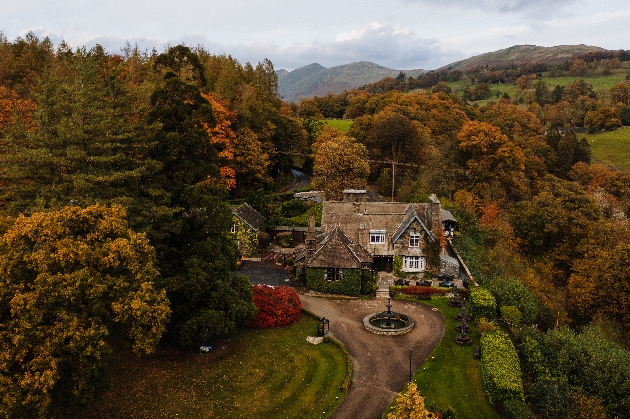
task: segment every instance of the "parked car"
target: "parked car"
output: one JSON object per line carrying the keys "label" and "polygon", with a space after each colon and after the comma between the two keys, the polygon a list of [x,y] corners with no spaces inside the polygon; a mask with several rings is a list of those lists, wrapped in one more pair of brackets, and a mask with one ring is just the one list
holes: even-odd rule
{"label": "parked car", "polygon": [[454,283],[450,281],[443,281],[439,283],[440,288],[441,287],[446,287],[451,288],[449,287],[454,287]]}

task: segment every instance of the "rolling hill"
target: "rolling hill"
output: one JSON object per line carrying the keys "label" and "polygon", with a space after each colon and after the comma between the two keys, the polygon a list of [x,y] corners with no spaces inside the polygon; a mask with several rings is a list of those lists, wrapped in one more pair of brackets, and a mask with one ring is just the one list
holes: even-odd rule
{"label": "rolling hill", "polygon": [[[386,77],[396,77],[402,71],[408,76],[417,77],[428,70],[397,70],[387,68],[371,62],[356,62],[349,64],[328,68],[315,63],[290,71],[282,69],[277,71],[280,94],[285,101],[292,102],[304,97],[325,96],[328,92],[337,94],[349,89],[354,89],[380,80]],[[606,50],[595,46],[579,45],[565,45],[550,47],[543,47],[531,45],[517,45],[508,48],[482,54],[452,63],[439,69],[457,69],[465,71],[485,65],[497,67],[542,62],[549,63],[562,62],[582,54]]]}
{"label": "rolling hill", "polygon": [[582,54],[606,50],[602,48],[593,46],[582,45],[565,45],[550,47],[543,47],[532,45],[518,45],[492,52],[485,53],[452,63],[439,69],[457,69],[463,71],[470,70],[480,66],[505,67],[511,65],[516,65],[530,63],[560,63]]}
{"label": "rolling hill", "polygon": [[303,97],[323,96],[330,92],[336,94],[343,92],[344,90],[357,88],[382,79],[389,76],[396,77],[402,71],[408,76],[416,77],[427,71],[423,70],[394,70],[369,62],[357,62],[349,64],[328,68],[315,63],[290,71],[282,70],[277,71],[279,87],[279,92],[285,101],[291,102],[296,101]]}

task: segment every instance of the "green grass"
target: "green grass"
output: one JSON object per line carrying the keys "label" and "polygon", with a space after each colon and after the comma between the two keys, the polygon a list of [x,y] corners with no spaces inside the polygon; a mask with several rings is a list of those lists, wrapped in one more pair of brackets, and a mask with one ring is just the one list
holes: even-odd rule
{"label": "green grass", "polygon": [[630,171],[630,129],[625,128],[615,130],[602,132],[594,134],[578,134],[578,138],[586,137],[591,147],[593,162],[600,162],[614,168],[627,171]]}
{"label": "green grass", "polygon": [[332,127],[336,128],[343,132],[345,132],[349,131],[350,127],[351,126],[353,121],[351,120],[328,119],[327,119],[323,121],[328,125]]}
{"label": "green grass", "polygon": [[[460,333],[455,330],[457,323],[455,316],[462,309],[449,307],[447,303],[448,299],[444,297],[433,297],[427,304],[438,308],[444,317],[446,325],[445,335],[439,345],[420,368],[415,372],[413,379],[417,384],[419,392],[425,399],[425,406],[430,407],[433,403],[438,409],[450,406],[456,410],[458,419],[500,419],[500,416],[489,403],[483,391],[481,377],[481,367],[480,360],[473,358],[473,347],[479,344],[480,338],[473,323],[470,335],[474,343],[470,346],[459,346],[454,339]],[[392,410],[390,405],[387,411]]]}
{"label": "green grass", "polygon": [[111,375],[113,386],[109,392],[89,409],[80,413],[77,417],[104,418],[301,418],[327,418],[346,394],[340,390],[347,373],[346,358],[339,348],[332,343],[313,345],[305,341],[307,336],[316,334],[317,322],[311,315],[303,315],[295,325],[286,328],[261,330],[245,330],[215,344],[210,354],[183,353],[170,349],[162,349],[148,358],[139,359],[129,353],[115,360]]}

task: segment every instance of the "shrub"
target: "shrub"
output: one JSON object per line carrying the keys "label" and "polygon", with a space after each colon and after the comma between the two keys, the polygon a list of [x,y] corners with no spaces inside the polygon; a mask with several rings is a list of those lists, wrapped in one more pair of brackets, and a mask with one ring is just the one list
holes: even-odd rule
{"label": "shrub", "polygon": [[295,290],[289,287],[283,286],[253,285],[253,301],[259,312],[251,323],[251,327],[261,329],[288,326],[296,322],[300,318],[301,302]]}
{"label": "shrub", "polygon": [[414,296],[417,298],[429,298],[434,295],[437,296],[442,296],[446,294],[445,290],[431,287],[427,286],[406,286],[401,288],[401,292],[409,296]]}
{"label": "shrub", "polygon": [[531,412],[523,400],[512,399],[504,402],[503,405],[504,409],[503,418],[506,419],[535,419],[534,415]]}
{"label": "shrub", "polygon": [[276,237],[276,241],[278,245],[284,248],[290,248],[295,247],[296,244],[291,233],[284,233],[277,236]]}
{"label": "shrub", "polygon": [[[535,322],[538,315],[538,304],[536,299],[527,286],[522,282],[513,278],[494,278],[488,288],[493,295],[499,307],[508,306],[514,306],[519,310],[522,322],[526,324],[531,324]],[[502,311],[502,316],[504,316]]]}
{"label": "shrub", "polygon": [[496,319],[496,302],[494,296],[486,289],[482,287],[472,287],[469,291],[470,295],[470,304],[471,314],[475,319],[484,318],[488,320],[492,320]]}
{"label": "shrub", "polygon": [[524,394],[519,359],[515,347],[507,334],[499,329],[495,331],[483,333],[481,337],[482,357],[482,362],[481,366],[484,391],[492,403],[499,402],[503,404],[511,400],[515,400],[524,401]]}
{"label": "shrub", "polygon": [[511,306],[505,305],[500,308],[501,313],[501,317],[509,324],[513,326],[517,326],[521,324],[522,320],[522,316],[520,310],[515,306]]}
{"label": "shrub", "polygon": [[478,332],[482,333],[486,331],[492,331],[496,330],[496,325],[491,321],[485,319],[485,318],[482,317],[477,320],[477,324]]}

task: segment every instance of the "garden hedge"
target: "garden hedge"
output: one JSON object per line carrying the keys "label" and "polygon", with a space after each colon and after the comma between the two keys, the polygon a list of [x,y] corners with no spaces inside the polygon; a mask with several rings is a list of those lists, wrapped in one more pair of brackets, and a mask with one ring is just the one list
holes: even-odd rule
{"label": "garden hedge", "polygon": [[356,296],[360,295],[362,287],[362,276],[366,274],[360,269],[343,269],[343,280],[339,281],[328,281],[324,279],[324,268],[306,268],[306,282],[308,287],[312,289],[324,292],[336,294],[340,294],[352,296]]}
{"label": "garden hedge", "polygon": [[524,402],[524,392],[518,355],[514,346],[507,333],[500,330],[482,332],[481,341],[482,357],[481,362],[482,380],[485,393],[492,403],[500,402],[502,404],[515,400]]}
{"label": "garden hedge", "polygon": [[472,287],[469,289],[470,299],[470,313],[474,319],[484,318],[491,321],[496,319],[496,300],[490,291],[480,286],[478,287]]}

